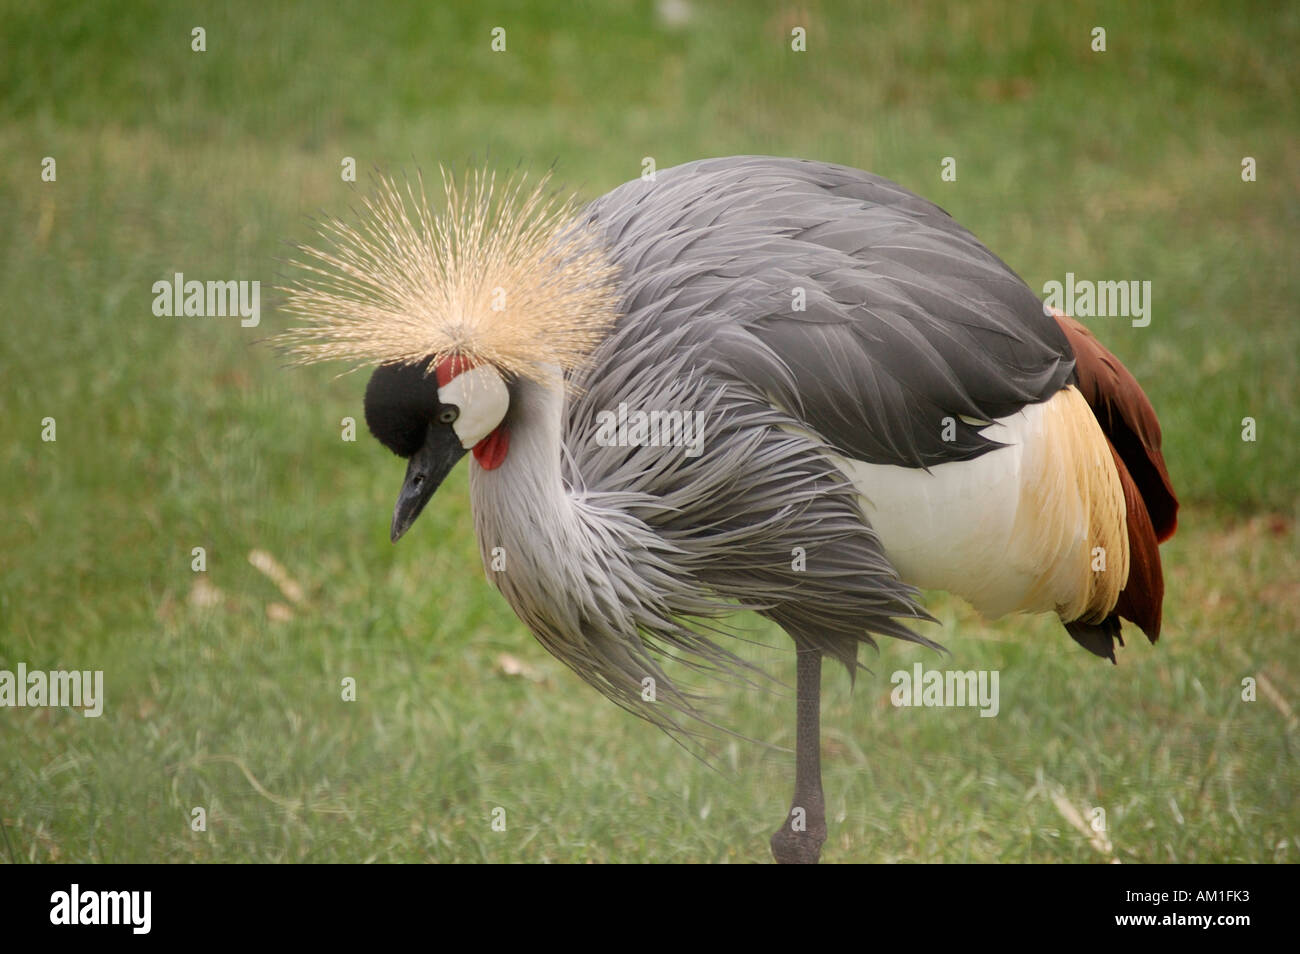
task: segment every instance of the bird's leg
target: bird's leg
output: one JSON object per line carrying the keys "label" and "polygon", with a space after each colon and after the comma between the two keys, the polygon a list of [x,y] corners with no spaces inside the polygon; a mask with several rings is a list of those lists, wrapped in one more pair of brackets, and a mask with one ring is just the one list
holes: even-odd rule
{"label": "bird's leg", "polygon": [[827,834],[820,762],[820,688],[822,655],[820,650],[798,648],[797,653],[797,694],[796,773],[795,790],[791,808],[783,825],[770,839],[773,855],[778,863],[817,863]]}

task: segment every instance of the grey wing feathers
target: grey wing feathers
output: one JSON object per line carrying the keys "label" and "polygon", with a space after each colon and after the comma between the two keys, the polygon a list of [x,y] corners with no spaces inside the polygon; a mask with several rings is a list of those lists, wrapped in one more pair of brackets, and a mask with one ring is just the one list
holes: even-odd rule
{"label": "grey wing feathers", "polygon": [[980,424],[1048,398],[1073,379],[1073,359],[1064,335],[1023,281],[940,208],[875,175],[825,163],[764,157],[737,157],[695,162],[660,172],[654,182],[631,181],[591,204],[590,215],[605,231],[614,260],[624,268],[624,325],[645,323],[645,335],[685,322],[708,321],[710,332],[694,343],[699,363],[760,389],[840,452],[864,461],[919,467],[975,457],[999,445],[979,434]]}

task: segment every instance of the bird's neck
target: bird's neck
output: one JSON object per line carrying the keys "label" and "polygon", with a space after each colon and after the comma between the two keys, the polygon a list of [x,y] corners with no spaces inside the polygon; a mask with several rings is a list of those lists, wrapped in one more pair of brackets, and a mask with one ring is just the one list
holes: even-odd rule
{"label": "bird's neck", "polygon": [[642,522],[622,507],[612,507],[585,487],[568,483],[581,480],[566,463],[566,394],[558,376],[549,385],[521,381],[514,386],[506,423],[510,428],[509,451],[502,465],[490,471],[471,461],[470,486],[476,533],[486,574],[541,642],[575,669],[591,664],[581,652],[591,650],[589,629],[597,619],[604,649],[621,661],[607,665],[629,669],[620,679],[637,687],[646,673],[659,671],[639,647],[638,628],[669,625],[662,614],[665,584],[672,579],[669,566],[653,554],[660,546]]}
{"label": "bird's neck", "polygon": [[588,530],[564,482],[562,466],[565,395],[558,373],[547,384],[522,379],[513,385],[510,408],[503,425],[509,429],[509,449],[503,462],[494,469],[485,469],[476,459],[470,462],[470,492],[476,532],[486,572],[516,609],[540,595],[523,591],[557,584],[551,577],[562,560],[586,548]]}
{"label": "bird's neck", "polygon": [[545,384],[529,380],[519,380],[512,386],[509,410],[501,425],[509,434],[509,450],[500,465],[490,469],[482,467],[478,461],[471,463],[470,486],[477,527],[483,528],[480,516],[488,517],[494,514],[556,508],[567,499],[561,474],[562,431],[565,396],[562,381],[557,370]]}

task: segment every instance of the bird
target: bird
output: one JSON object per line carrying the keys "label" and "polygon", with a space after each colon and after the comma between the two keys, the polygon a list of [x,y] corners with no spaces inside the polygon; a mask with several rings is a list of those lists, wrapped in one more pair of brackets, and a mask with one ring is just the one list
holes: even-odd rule
{"label": "bird", "polygon": [[278,336],[293,364],[338,359],[372,370],[362,399],[369,432],[407,464],[389,530],[394,544],[407,533],[450,471],[467,455],[474,527],[487,576],[543,647],[616,704],[676,735],[719,728],[707,688],[716,679],[755,685],[762,672],[736,654],[729,616],[750,609],[777,623],[795,644],[795,761],[792,806],[769,843],[777,863],[818,863],[827,832],[820,755],[820,695],[825,657],[858,671],[858,648],[887,636],[943,650],[919,629],[936,621],[921,603],[921,589],[949,591],[987,617],[1054,612],[1077,644],[1114,663],[1123,618],[1156,642],[1165,592],[1158,545],[1175,532],[1178,503],[1163,456],[1159,420],[1137,380],[1085,325],[1046,305],[1013,270],[940,207],[879,175],[823,161],[763,156],[699,159],[632,180],[584,205],[542,180],[478,170],[461,182],[444,170],[445,207],[435,210],[423,180],[381,176],[353,222],[330,216],[295,260],[302,273],[284,287],[284,309],[301,323]]}

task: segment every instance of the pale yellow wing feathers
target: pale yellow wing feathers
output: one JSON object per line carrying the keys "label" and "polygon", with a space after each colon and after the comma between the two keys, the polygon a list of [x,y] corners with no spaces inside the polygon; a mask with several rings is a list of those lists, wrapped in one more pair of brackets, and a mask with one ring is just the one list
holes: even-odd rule
{"label": "pale yellow wing feathers", "polygon": [[1129,553],[1122,488],[1105,437],[1081,393],[1069,386],[1045,403],[1038,430],[1026,448],[1026,467],[1021,476],[1021,502],[1013,535],[1034,542],[1040,570],[1018,610],[1054,609],[1066,620],[1100,621],[1113,609],[1129,574]]}

